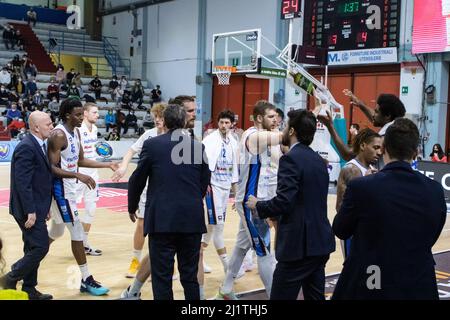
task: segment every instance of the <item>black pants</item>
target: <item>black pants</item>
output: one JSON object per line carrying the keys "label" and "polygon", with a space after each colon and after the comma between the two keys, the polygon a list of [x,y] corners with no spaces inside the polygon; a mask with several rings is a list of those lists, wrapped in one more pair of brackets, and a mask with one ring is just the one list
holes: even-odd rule
{"label": "black pants", "polygon": [[19,260],[11,266],[11,272],[8,274],[11,279],[18,281],[23,280],[23,284],[22,289],[33,289],[37,284],[37,280],[38,270],[40,263],[44,258],[48,252],[49,248],[49,239],[46,222],[43,217],[37,217],[35,224],[31,229],[24,229],[24,222],[27,220],[21,221],[17,221],[22,232],[22,237],[24,244],[23,250],[24,252],[24,257]]}
{"label": "black pants", "polygon": [[325,288],[325,265],[329,258],[329,254],[325,256],[309,257],[301,260],[286,262],[278,262],[274,272],[270,300],[296,300],[301,289],[303,289],[304,300],[325,300],[324,292]]}
{"label": "black pants", "polygon": [[175,234],[162,233],[149,235],[149,241],[152,283],[153,294],[155,300],[173,300],[172,280],[174,265],[174,258],[177,254],[178,269],[180,274],[180,280],[183,287],[186,300],[200,300],[199,286],[197,277],[201,239],[201,234],[190,234],[174,233]]}
{"label": "black pants", "polygon": [[133,122],[131,123],[125,123],[124,127],[124,131],[123,134],[125,134],[129,131],[128,130],[130,127],[133,128],[135,133],[137,132],[138,128],[138,127],[137,123]]}

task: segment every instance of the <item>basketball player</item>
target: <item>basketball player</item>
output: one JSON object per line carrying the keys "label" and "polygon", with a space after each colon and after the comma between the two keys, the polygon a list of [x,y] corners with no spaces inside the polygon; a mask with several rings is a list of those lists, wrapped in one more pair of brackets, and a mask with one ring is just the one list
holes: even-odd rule
{"label": "basketball player", "polygon": [[[355,136],[353,146],[353,151],[357,156],[351,160],[341,169],[337,185],[337,192],[336,211],[338,212],[341,206],[344,194],[348,184],[352,179],[368,175],[377,172],[373,167],[382,156],[381,146],[382,142],[381,136],[369,128],[366,128],[361,131]],[[351,239],[346,240],[341,240],[341,245],[343,253],[345,259],[348,255],[350,248]]]}
{"label": "basketball player", "polygon": [[[218,129],[209,134],[203,141],[211,172],[211,181],[205,199],[207,209],[208,225],[208,232],[202,236],[202,251],[206,248],[213,237],[213,242],[224,268],[225,274],[228,266],[228,259],[223,237],[224,226],[227,207],[229,196],[233,185],[233,189],[238,181],[238,143],[231,134],[230,130],[234,120],[234,116],[233,112],[227,110],[220,113],[218,117]],[[198,278],[203,278],[204,274],[200,274]],[[202,298],[202,287],[201,289],[201,300]]]}
{"label": "basketball player", "polygon": [[54,199],[51,210],[52,222],[49,232],[50,243],[63,235],[65,226],[70,231],[72,243],[72,252],[79,266],[82,277],[80,291],[89,293],[93,295],[104,295],[110,290],[103,286],[93,278],[88,269],[85,250],[83,244],[84,233],[82,225],[79,219],[76,203],[77,193],[77,179],[85,184],[91,189],[96,189],[96,184],[93,178],[82,173],[78,172],[78,167],[101,168],[111,168],[114,172],[118,167],[118,163],[101,163],[85,158],[83,150],[80,145],[80,135],[78,129],[81,125],[83,120],[83,108],[81,102],[77,99],[67,99],[61,104],[60,111],[60,117],[62,121],[53,131],[48,141],[48,153],[54,177],[53,185]]}
{"label": "basketball player", "polygon": [[[85,184],[77,181],[78,190],[77,191],[78,198],[76,203],[80,204],[84,197],[85,213],[81,219],[84,231],[83,245],[87,255],[98,256],[102,254],[101,250],[92,248],[89,244],[88,239],[88,235],[93,221],[96,208],[96,203],[99,198],[98,183],[99,177],[98,170],[94,168],[79,168],[79,172],[93,178],[96,184],[95,188],[91,189]],[[83,149],[84,157],[91,160],[96,160],[97,156],[95,151],[98,140],[96,123],[99,117],[98,107],[93,103],[86,103],[83,108],[84,112],[84,121],[79,129],[81,140],[81,145]]]}
{"label": "basketball player", "polygon": [[[135,154],[139,154],[142,150],[143,145],[146,140],[166,132],[163,115],[166,105],[164,104],[155,104],[151,110],[155,123],[155,128],[148,130],[132,145],[123,159],[118,170],[114,174],[112,180],[116,182],[120,180],[125,174],[131,160]],[[144,224],[144,218],[145,206],[147,195],[147,189],[145,188],[141,195],[138,212],[133,215],[129,215],[132,222],[137,222],[134,234],[133,249],[133,256],[126,277],[129,278],[134,278],[140,267],[141,256],[145,241],[143,228]],[[149,258],[143,258],[145,262]]]}
{"label": "basketball player", "polygon": [[231,257],[224,282],[215,299],[226,300],[236,299],[233,289],[233,282],[237,275],[247,251],[253,246],[257,254],[258,268],[261,279],[269,297],[272,283],[273,271],[273,258],[269,250],[270,246],[270,235],[269,226],[267,222],[258,218],[253,218],[250,210],[244,205],[251,194],[259,199],[270,199],[276,195],[278,162],[281,155],[280,145],[282,138],[282,132],[271,132],[277,127],[277,118],[276,107],[267,101],[258,101],[255,106],[253,112],[254,126],[245,131],[241,139],[239,159],[240,167],[236,198],[236,208],[241,218],[240,225],[235,248]]}

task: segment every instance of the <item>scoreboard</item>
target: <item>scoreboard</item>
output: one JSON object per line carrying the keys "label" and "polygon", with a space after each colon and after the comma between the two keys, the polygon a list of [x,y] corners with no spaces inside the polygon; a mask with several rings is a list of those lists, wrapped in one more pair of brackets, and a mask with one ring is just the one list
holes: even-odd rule
{"label": "scoreboard", "polygon": [[399,42],[400,20],[400,4],[401,0],[309,0],[305,2],[304,15],[303,44],[313,46],[326,48],[330,51],[351,50],[394,47],[398,47]]}

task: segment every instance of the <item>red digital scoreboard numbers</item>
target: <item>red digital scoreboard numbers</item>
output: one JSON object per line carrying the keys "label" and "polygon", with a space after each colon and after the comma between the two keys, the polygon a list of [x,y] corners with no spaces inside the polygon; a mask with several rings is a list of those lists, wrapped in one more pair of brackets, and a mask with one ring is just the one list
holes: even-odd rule
{"label": "red digital scoreboard numbers", "polygon": [[326,48],[330,51],[350,50],[395,47],[399,45],[400,18],[401,8],[401,0],[305,0],[304,15],[303,44],[311,46]]}
{"label": "red digital scoreboard numbers", "polygon": [[301,13],[301,0],[282,0],[281,7],[281,19],[290,19],[300,17]]}

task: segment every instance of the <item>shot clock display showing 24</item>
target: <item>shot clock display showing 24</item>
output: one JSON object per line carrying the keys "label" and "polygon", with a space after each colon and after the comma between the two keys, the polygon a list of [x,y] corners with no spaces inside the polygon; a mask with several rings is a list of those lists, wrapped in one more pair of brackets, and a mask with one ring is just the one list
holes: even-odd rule
{"label": "shot clock display showing 24", "polygon": [[307,45],[326,48],[330,51],[366,49],[376,48],[397,47],[400,27],[400,0],[310,0],[305,2],[304,14],[305,20],[305,27],[303,31],[303,43]]}

